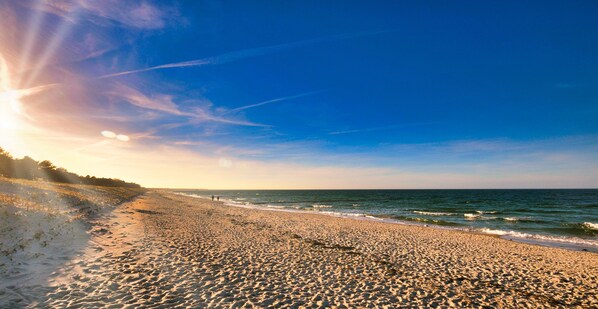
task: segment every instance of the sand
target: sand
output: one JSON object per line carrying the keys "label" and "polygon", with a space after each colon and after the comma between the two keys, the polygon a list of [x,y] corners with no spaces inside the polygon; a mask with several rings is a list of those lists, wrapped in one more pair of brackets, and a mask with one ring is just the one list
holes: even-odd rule
{"label": "sand", "polygon": [[381,308],[410,307],[584,307],[598,307],[598,254],[524,244],[489,236],[429,228],[325,216],[229,207],[217,202],[177,195],[164,190],[153,190],[132,201],[121,205],[95,224],[102,227],[103,233],[92,233],[85,249],[51,272],[44,284],[13,286],[0,289],[0,304],[37,307],[96,307],[100,306],[127,307],[295,307]]}
{"label": "sand", "polygon": [[21,307],[33,304],[38,299],[43,299],[50,275],[65,264],[79,256],[89,248],[89,244],[108,231],[105,225],[106,219],[119,204],[130,200],[146,191],[142,189],[131,189],[59,184],[40,181],[17,180],[0,177],[0,308],[13,307]]}

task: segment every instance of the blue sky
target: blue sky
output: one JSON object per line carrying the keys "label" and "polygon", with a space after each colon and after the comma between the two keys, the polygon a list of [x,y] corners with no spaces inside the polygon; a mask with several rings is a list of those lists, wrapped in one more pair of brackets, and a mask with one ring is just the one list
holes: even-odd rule
{"label": "blue sky", "polygon": [[[50,158],[80,172],[109,172],[151,186],[268,187],[412,187],[409,178],[421,187],[598,187],[598,6],[595,1],[463,1],[459,2],[345,1],[235,1],[108,1],[100,4],[65,0],[51,2],[29,1],[0,1],[4,9],[3,58],[12,67],[13,89],[30,89],[50,85],[48,90],[22,99],[28,125],[71,141],[74,153],[88,152],[91,161],[75,163],[57,152],[38,133],[28,134],[27,151]],[[149,153],[157,160],[177,154],[206,168],[211,176],[223,169],[229,180],[213,183],[195,170],[178,183],[147,181],[148,176],[123,165],[117,170],[106,169],[111,162]],[[127,136],[127,147],[105,136],[98,133],[109,130]],[[266,179],[277,169],[290,175],[273,182]],[[316,182],[325,172],[302,173],[331,167],[326,183]],[[338,180],[345,175],[362,179],[348,183]],[[96,159],[107,163],[98,170]],[[102,151],[115,155],[97,158]],[[12,150],[26,152],[15,145]]]}

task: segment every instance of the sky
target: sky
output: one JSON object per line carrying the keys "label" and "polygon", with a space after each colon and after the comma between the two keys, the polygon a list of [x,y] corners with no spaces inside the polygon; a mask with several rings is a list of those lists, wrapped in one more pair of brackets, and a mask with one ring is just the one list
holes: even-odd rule
{"label": "sky", "polygon": [[0,0],[0,146],[15,155],[50,161],[78,174],[120,178],[149,187],[230,189],[417,188],[598,188],[598,17],[598,2],[594,1],[347,1],[182,1]]}

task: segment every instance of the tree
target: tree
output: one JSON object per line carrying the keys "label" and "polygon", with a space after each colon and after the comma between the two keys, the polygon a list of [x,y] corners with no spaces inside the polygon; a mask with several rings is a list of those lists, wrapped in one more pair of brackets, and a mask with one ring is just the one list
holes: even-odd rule
{"label": "tree", "polygon": [[39,169],[45,171],[52,171],[57,169],[57,168],[54,164],[47,160],[43,160],[45,161],[41,161],[38,165]]}
{"label": "tree", "polygon": [[1,176],[10,177],[14,177],[13,171],[14,169],[14,158],[7,152],[2,148],[0,146],[0,174]]}
{"label": "tree", "polygon": [[138,184],[126,182],[118,179],[104,178],[98,178],[88,175],[84,177],[70,172],[65,169],[56,166],[48,160],[38,162],[27,156],[21,159],[14,159],[11,154],[0,148],[0,176],[32,180],[42,178],[54,182],[85,184],[100,186],[141,188]]}
{"label": "tree", "polygon": [[38,178],[39,174],[38,162],[34,160],[29,156],[25,156],[24,158],[16,160],[14,166],[14,170],[15,178],[18,178],[32,180]]}

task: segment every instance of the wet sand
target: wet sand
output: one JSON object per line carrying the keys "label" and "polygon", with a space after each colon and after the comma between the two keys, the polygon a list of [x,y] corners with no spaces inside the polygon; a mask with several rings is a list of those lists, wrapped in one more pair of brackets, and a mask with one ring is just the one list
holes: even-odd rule
{"label": "wet sand", "polygon": [[598,307],[598,254],[530,245],[488,236],[421,227],[339,218],[314,214],[301,214],[230,207],[217,202],[182,196],[159,190],[149,192],[135,200],[121,205],[101,223],[103,232],[93,234],[86,249],[50,275],[46,285],[13,288],[11,292],[31,295],[23,303],[33,307],[106,306],[123,307],[231,307],[240,308],[263,307],[292,307],[387,308],[420,306],[431,307]]}

